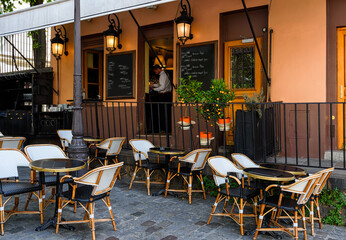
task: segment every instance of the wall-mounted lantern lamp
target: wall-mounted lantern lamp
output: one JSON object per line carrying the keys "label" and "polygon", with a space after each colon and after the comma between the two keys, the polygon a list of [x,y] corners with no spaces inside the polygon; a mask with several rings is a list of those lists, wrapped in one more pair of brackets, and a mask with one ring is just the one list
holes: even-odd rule
{"label": "wall-mounted lantern lamp", "polygon": [[[51,40],[51,51],[54,56],[57,60],[59,60],[63,54],[68,55],[68,52],[66,46],[67,41],[68,43],[68,39],[66,36],[66,30],[64,26],[63,25],[60,27],[54,27],[54,29],[56,33],[54,38],[52,39]],[[64,50],[65,48],[65,52]]]}
{"label": "wall-mounted lantern lamp", "polygon": [[177,33],[178,39],[182,42],[183,46],[187,40],[193,38],[193,36],[191,32],[191,24],[193,20],[193,18],[191,15],[191,9],[190,4],[188,0],[185,0],[187,4],[183,4],[183,0],[180,1],[180,6],[181,10],[180,13],[181,15],[180,16],[175,18],[176,25],[177,29]]}
{"label": "wall-mounted lantern lamp", "polygon": [[[106,48],[110,53],[116,50],[116,48],[121,49],[122,47],[122,45],[120,43],[120,35],[122,32],[122,30],[120,28],[120,24],[119,19],[116,14],[111,14],[109,15],[108,16],[108,20],[110,24],[108,30],[104,31],[104,35],[106,43]],[[114,15],[117,21],[117,25],[115,21],[115,20],[110,17]]]}

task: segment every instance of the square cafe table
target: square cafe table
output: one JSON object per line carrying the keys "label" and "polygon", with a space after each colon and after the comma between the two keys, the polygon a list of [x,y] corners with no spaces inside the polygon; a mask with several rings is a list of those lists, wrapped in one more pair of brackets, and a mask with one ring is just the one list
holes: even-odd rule
{"label": "square cafe table", "polygon": [[[63,173],[75,171],[83,169],[86,165],[85,162],[78,160],[74,160],[66,158],[53,158],[49,159],[42,159],[30,162],[30,166],[32,169],[40,172],[40,181],[42,181],[42,177],[44,177],[42,173],[45,172],[51,172],[56,173],[56,197],[55,208],[53,217],[48,220],[47,222],[40,226],[35,229],[37,231],[42,231],[46,229],[50,226],[56,227],[57,222],[58,204],[59,197],[61,193],[60,182],[60,173]],[[71,226],[66,226],[62,225],[61,226],[71,230],[75,229]]]}

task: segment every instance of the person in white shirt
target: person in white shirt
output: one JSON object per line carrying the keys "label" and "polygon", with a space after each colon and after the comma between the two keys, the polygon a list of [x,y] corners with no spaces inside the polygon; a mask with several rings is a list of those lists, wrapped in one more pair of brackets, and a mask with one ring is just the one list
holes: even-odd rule
{"label": "person in white shirt", "polygon": [[156,75],[159,75],[159,83],[156,84],[152,83],[151,83],[150,87],[155,91],[161,94],[171,93],[172,89],[172,86],[170,81],[165,71],[162,70],[160,66],[156,65],[155,65],[153,70]]}

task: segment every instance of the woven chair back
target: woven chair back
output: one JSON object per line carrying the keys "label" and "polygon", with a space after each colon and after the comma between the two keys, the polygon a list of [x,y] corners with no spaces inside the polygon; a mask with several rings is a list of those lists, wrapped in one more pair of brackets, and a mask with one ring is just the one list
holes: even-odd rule
{"label": "woven chair back", "polygon": [[135,160],[135,161],[139,161],[139,159],[143,160],[148,158],[148,153],[150,149],[150,148],[155,147],[150,141],[142,139],[133,139],[129,141],[129,142],[132,147]]}
{"label": "woven chair back", "polygon": [[299,195],[297,202],[298,205],[302,205],[308,202],[309,198],[310,198],[321,175],[317,173],[312,175],[308,177],[299,179],[298,181],[292,184],[285,186],[281,186],[282,190],[288,192],[294,193]]}
{"label": "woven chair back", "polygon": [[319,195],[322,191],[326,184],[330,176],[334,170],[334,167],[326,169],[317,172],[317,174],[321,174],[320,178],[319,178],[314,191],[313,194],[315,195]]}
{"label": "woven chair back", "polygon": [[211,168],[213,173],[213,177],[216,185],[218,186],[222,184],[226,183],[227,175],[230,172],[238,174],[243,174],[243,171],[238,168],[234,163],[227,158],[222,156],[216,156],[208,159],[208,163]]}
{"label": "woven chair back", "polygon": [[102,167],[97,168],[91,171],[90,171],[81,177],[75,180],[76,183],[80,183],[85,185],[89,185],[93,186],[92,196],[100,195],[109,191],[112,189],[116,181],[118,175],[120,171],[121,166],[123,166],[123,162],[122,162]]}
{"label": "woven chair back", "polygon": [[213,149],[198,149],[191,152],[184,157],[179,159],[181,160],[181,161],[193,163],[191,169],[192,171],[199,170],[203,170],[207,161],[208,158],[212,150]]}
{"label": "woven chair back", "polygon": [[106,155],[109,156],[116,155],[120,152],[124,142],[126,138],[124,137],[117,137],[113,138],[109,138],[105,140],[96,146],[103,148],[103,149],[107,149]]}
{"label": "woven chair back", "polygon": [[35,144],[33,145],[27,145],[24,150],[26,154],[31,161],[34,161],[42,159],[62,158],[67,158],[67,157],[60,147],[56,145],[50,144]]}
{"label": "woven chair back", "polygon": [[13,149],[20,149],[23,143],[26,139],[25,137],[2,137],[4,138],[0,138],[0,148]]}
{"label": "woven chair back", "polygon": [[231,156],[234,162],[238,167],[242,169],[249,168],[257,168],[260,166],[255,163],[248,157],[246,155],[239,153],[232,153]]}
{"label": "woven chair back", "polygon": [[19,150],[15,149],[0,149],[0,178],[4,178],[19,177],[18,174],[18,167],[29,167],[29,161],[25,154]]}
{"label": "woven chair back", "polygon": [[[61,130],[57,130],[57,133],[59,137],[61,142],[61,146],[69,147],[70,142],[71,143],[73,135],[72,134],[72,130],[70,129],[59,129]],[[67,139],[68,141],[64,140]]]}

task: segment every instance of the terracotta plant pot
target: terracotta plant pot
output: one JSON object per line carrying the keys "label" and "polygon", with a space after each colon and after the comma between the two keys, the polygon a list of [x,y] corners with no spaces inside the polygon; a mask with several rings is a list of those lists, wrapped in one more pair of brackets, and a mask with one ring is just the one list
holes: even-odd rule
{"label": "terracotta plant pot", "polygon": [[182,121],[186,123],[191,123],[191,118],[188,116],[183,116],[183,118],[180,118],[180,121]]}
{"label": "terracotta plant pot", "polygon": [[227,124],[231,122],[231,120],[228,116],[227,118],[223,119],[225,118],[218,119],[218,123],[221,124]]}
{"label": "terracotta plant pot", "polygon": [[208,139],[212,138],[212,132],[208,132],[208,133],[205,131],[201,131],[200,134],[200,138],[210,138]]}

